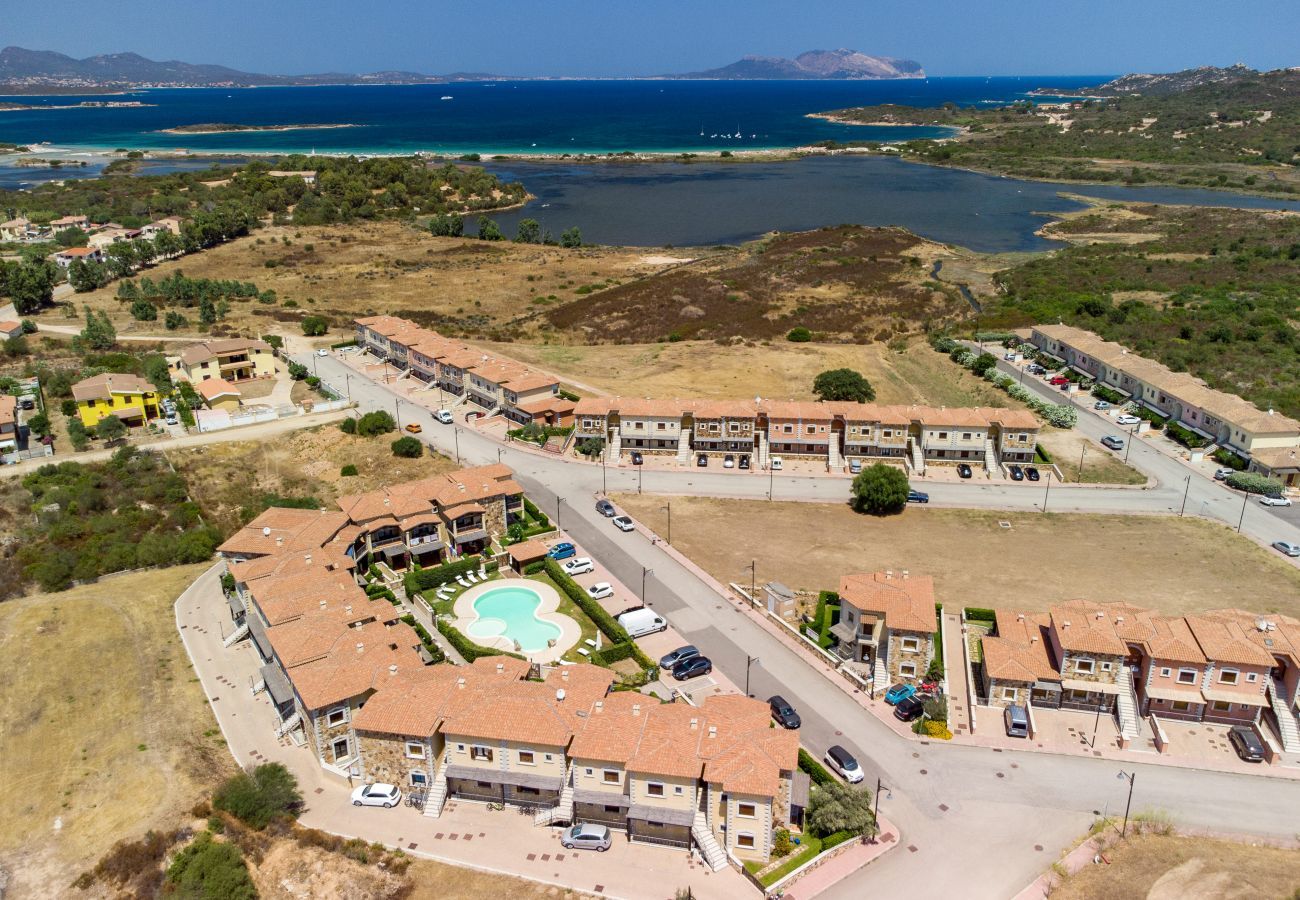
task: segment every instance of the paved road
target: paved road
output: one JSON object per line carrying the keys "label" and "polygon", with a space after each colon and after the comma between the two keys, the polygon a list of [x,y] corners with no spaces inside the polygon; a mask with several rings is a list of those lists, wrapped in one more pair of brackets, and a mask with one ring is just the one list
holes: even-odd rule
{"label": "paved road", "polygon": [[[511,466],[532,499],[627,585],[639,584],[643,568],[648,570],[646,599],[736,684],[745,684],[747,657],[759,657],[750,670],[750,692],[762,698],[779,691],[802,712],[804,743],[818,754],[835,742],[858,752],[872,787],[878,776],[890,790],[881,805],[903,830],[904,852],[894,852],[825,894],[833,899],[877,895],[1004,897],[1014,894],[1056,859],[1057,852],[1082,832],[1097,811],[1122,812],[1127,790],[1114,762],[1043,754],[1011,753],[960,745],[925,745],[901,740],[787,646],[724,601],[702,580],[640,534],[620,534],[594,511],[594,497],[601,487],[601,470],[500,445],[469,428],[437,425],[426,411],[404,401],[400,406],[403,422],[418,421],[424,426],[423,438],[448,455],[458,452],[465,465],[501,461]],[[1300,782],[1139,764],[1133,809],[1168,809],[1182,825],[1257,834],[1294,835]],[[1127,491],[1057,487],[1052,491],[1052,508],[1115,512],[1175,509],[1170,490]],[[767,495],[767,478],[691,472],[646,472],[647,491],[756,497]],[[928,487],[935,501],[967,506],[1033,509],[1041,491],[1017,486],[935,485]],[[777,497],[844,498],[845,479],[784,477],[776,480]],[[394,409],[394,397],[387,389],[353,373],[349,389],[362,408]],[[334,358],[317,360],[322,377],[342,388],[344,366]],[[1263,516],[1247,516],[1247,523],[1264,525]]]}

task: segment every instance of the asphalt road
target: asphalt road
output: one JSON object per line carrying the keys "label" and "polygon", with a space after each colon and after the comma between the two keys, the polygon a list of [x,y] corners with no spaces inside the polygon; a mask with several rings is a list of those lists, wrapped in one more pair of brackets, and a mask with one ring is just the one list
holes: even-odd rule
{"label": "asphalt road", "polygon": [[[593,508],[603,473],[593,466],[544,457],[500,444],[468,428],[436,424],[426,410],[401,402],[402,422],[420,421],[426,442],[469,465],[501,461],[511,466],[530,497],[628,587],[638,587],[646,569],[646,599],[736,684],[745,684],[747,658],[759,658],[750,668],[750,693],[762,698],[779,691],[801,712],[803,743],[818,755],[835,742],[857,753],[872,789],[878,776],[887,787],[880,809],[902,828],[904,846],[829,891],[831,899],[879,895],[1007,897],[1039,875],[1100,811],[1122,811],[1128,788],[1113,761],[904,741],[862,709],[803,658],[717,596],[710,587],[639,533],[618,533]],[[1252,834],[1294,836],[1300,799],[1300,782],[1138,764],[1133,808],[1167,810],[1180,825]],[[1139,464],[1150,464],[1162,486],[1147,490],[1052,487],[1051,509],[1122,513],[1177,511],[1186,484],[1190,511],[1222,501],[1212,480],[1196,477],[1186,483],[1187,470],[1148,447]],[[768,478],[719,473],[645,472],[645,490],[661,493],[765,498]],[[934,503],[983,508],[1034,509],[1041,501],[1042,489],[1018,485],[928,484]],[[846,496],[847,479],[793,477],[775,478],[776,498],[838,500]],[[353,372],[348,389],[363,409],[394,409],[394,394]],[[1247,509],[1246,530],[1296,529],[1258,509]],[[344,366],[334,358],[315,359],[321,376],[342,390]],[[634,473],[619,469],[609,490],[635,489]]]}

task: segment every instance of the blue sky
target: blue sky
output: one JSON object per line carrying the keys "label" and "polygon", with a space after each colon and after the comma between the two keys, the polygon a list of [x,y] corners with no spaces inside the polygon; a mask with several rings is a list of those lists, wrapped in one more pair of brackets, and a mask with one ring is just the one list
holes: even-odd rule
{"label": "blue sky", "polygon": [[480,0],[452,3],[436,0],[180,0],[134,0],[106,5],[100,0],[65,0],[54,14],[46,3],[6,2],[0,42],[80,56],[131,50],[156,58],[223,64],[245,70],[275,73],[404,69],[435,73],[469,70],[509,74],[578,75],[644,75],[714,67],[749,53],[792,56],[806,49],[849,47],[868,53],[917,59],[934,75],[1007,74],[1090,74],[1172,70],[1203,64],[1227,65],[1240,61],[1261,69],[1300,65],[1300,3],[1295,0],[779,0]]}

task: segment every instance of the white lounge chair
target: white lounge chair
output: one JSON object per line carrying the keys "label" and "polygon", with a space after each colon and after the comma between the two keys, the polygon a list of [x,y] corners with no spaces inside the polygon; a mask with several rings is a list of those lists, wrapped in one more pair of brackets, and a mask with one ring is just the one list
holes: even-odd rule
{"label": "white lounge chair", "polygon": [[594,649],[597,647],[595,639],[585,639],[584,642],[586,645]]}
{"label": "white lounge chair", "polygon": [[466,581],[464,576],[461,575],[456,578],[457,583],[466,588],[472,586],[471,582]]}
{"label": "white lounge chair", "polygon": [[485,563],[479,567],[478,576],[479,580],[487,580],[487,575]]}
{"label": "white lounge chair", "polygon": [[590,653],[587,649],[583,648],[578,648],[577,653],[581,656],[585,657],[589,657]]}

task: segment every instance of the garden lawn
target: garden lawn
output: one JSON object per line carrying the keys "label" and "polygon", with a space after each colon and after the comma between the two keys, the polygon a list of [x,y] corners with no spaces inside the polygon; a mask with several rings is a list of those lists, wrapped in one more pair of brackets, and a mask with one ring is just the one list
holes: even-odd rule
{"label": "garden lawn", "polygon": [[821,852],[822,842],[821,838],[805,834],[800,837],[801,845],[787,857],[780,865],[761,875],[757,875],[767,864],[755,861],[747,861],[744,866],[752,874],[756,875],[764,886],[770,886],[799,867],[810,861]]}

